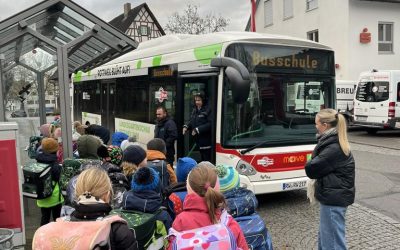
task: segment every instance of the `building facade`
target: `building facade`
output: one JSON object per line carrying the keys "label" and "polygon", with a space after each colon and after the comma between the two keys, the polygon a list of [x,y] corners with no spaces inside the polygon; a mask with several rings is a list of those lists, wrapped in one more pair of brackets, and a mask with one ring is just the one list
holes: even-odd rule
{"label": "building facade", "polygon": [[[400,1],[390,0],[383,0],[377,1],[365,0],[257,0],[255,13],[256,32],[287,35],[312,40],[332,47],[335,52],[336,74],[337,79],[356,80],[361,72],[373,69],[400,69]],[[250,31],[250,21],[245,29]]]}
{"label": "building facade", "polygon": [[111,20],[109,23],[120,30],[133,39],[138,42],[146,41],[152,39],[165,35],[165,33],[163,29],[146,3],[141,4],[134,8],[131,8],[131,3],[124,3],[124,12],[120,15]]}

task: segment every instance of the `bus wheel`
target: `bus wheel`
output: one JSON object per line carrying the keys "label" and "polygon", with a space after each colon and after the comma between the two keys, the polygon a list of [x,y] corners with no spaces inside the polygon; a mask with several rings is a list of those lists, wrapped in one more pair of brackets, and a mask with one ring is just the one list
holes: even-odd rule
{"label": "bus wheel", "polygon": [[369,128],[366,130],[368,134],[373,135],[375,135],[377,133],[378,129],[373,128]]}

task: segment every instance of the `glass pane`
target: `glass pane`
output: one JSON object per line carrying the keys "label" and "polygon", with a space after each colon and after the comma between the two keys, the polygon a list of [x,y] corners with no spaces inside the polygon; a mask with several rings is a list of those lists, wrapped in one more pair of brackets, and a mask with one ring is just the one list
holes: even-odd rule
{"label": "glass pane", "polygon": [[389,83],[387,82],[359,82],[356,95],[356,99],[362,102],[379,102],[383,101],[388,100],[389,96]]}
{"label": "glass pane", "polygon": [[384,27],[384,25],[383,24],[379,24],[378,27],[378,41],[383,41]]}
{"label": "glass pane", "polygon": [[389,24],[384,25],[386,26],[385,39],[385,41],[392,41],[392,26],[393,25]]}
{"label": "glass pane", "polygon": [[392,44],[390,43],[379,43],[378,47],[378,51],[385,52],[391,52],[392,50]]}

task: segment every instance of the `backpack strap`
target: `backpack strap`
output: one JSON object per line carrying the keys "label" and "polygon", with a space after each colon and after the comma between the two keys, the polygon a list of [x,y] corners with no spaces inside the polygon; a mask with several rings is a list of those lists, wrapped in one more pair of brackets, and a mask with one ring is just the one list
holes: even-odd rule
{"label": "backpack strap", "polygon": [[183,210],[183,205],[181,199],[174,193],[173,193],[169,196],[169,200],[173,203],[173,208],[175,215],[175,216],[182,212]]}

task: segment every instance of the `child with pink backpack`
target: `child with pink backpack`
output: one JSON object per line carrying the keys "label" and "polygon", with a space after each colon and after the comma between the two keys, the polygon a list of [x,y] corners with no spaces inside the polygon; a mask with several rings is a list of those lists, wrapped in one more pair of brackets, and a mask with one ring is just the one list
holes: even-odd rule
{"label": "child with pink backpack", "polygon": [[224,210],[225,200],[223,195],[219,190],[219,183],[217,174],[214,166],[208,162],[201,162],[194,168],[190,172],[187,179],[187,189],[188,193],[185,198],[183,210],[176,218],[173,223],[172,227],[169,231],[169,244],[168,249],[183,249],[187,248],[196,249],[222,249],[220,250],[239,249],[247,250],[249,249],[243,234],[237,222]]}

